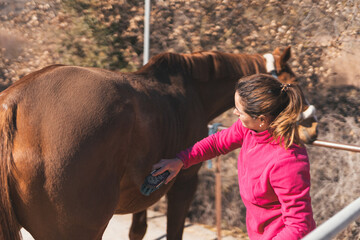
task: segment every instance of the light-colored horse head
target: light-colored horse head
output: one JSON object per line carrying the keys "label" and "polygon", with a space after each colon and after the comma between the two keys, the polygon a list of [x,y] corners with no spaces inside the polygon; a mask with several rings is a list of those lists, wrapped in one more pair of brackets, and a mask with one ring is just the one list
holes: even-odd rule
{"label": "light-colored horse head", "polygon": [[[291,56],[291,48],[290,46],[285,49],[282,53],[278,47],[271,53],[265,54],[264,57],[266,60],[266,64],[267,72],[271,74],[275,77],[281,82],[285,84],[298,84],[297,79],[287,62]],[[298,120],[299,128],[299,135],[301,140],[305,143],[311,143],[316,140],[318,132],[317,128],[318,124],[315,107],[309,103],[304,96],[304,107],[303,112],[299,115]]]}

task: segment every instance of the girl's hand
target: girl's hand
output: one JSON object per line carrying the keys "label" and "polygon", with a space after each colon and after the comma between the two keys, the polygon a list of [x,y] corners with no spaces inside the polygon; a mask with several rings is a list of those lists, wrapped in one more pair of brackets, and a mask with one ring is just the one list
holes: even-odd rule
{"label": "girl's hand", "polygon": [[166,171],[167,169],[170,173],[170,174],[166,180],[165,183],[166,184],[172,180],[179,172],[183,166],[183,162],[179,159],[177,158],[173,158],[175,159],[163,159],[159,162],[154,165],[153,166],[153,170],[158,169],[155,173],[151,174],[154,176],[156,176]]}

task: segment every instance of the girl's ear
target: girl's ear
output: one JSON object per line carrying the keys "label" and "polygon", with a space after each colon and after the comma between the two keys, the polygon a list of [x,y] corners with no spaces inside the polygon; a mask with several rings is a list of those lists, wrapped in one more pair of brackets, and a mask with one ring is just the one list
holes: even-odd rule
{"label": "girl's ear", "polygon": [[265,115],[262,115],[258,116],[258,119],[263,123],[268,123],[268,117],[265,116]]}
{"label": "girl's ear", "polygon": [[269,116],[261,115],[257,118],[260,120],[261,124],[265,126],[269,126],[271,124],[272,120],[273,119]]}

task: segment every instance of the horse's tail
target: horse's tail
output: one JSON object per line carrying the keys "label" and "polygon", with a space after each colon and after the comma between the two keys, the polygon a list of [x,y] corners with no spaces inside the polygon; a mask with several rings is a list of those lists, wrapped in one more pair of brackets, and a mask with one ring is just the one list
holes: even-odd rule
{"label": "horse's tail", "polygon": [[4,103],[0,107],[0,238],[6,240],[21,240],[20,228],[15,216],[10,197],[10,193],[11,169],[13,168],[14,164],[12,153],[13,143],[15,133],[16,129],[16,112],[17,108],[16,104],[10,106]]}

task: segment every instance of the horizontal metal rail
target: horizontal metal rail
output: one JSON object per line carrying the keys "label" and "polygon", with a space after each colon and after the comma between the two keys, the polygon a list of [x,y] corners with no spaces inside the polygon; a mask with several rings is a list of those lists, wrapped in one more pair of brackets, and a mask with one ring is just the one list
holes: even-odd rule
{"label": "horizontal metal rail", "polygon": [[329,141],[319,140],[315,140],[311,145],[317,146],[326,147],[343,150],[351,151],[356,152],[360,152],[360,146],[345,144],[337,143]]}
{"label": "horizontal metal rail", "polygon": [[345,228],[352,222],[360,217],[360,197],[354,201],[332,217],[318,227],[302,239],[305,240],[328,240],[333,238],[337,234]]}
{"label": "horizontal metal rail", "polygon": [[[332,148],[342,150],[344,150],[356,152],[360,152],[360,146],[353,145],[347,144],[338,143],[329,141],[321,140],[315,140],[314,142],[309,145],[324,147]],[[218,130],[223,130],[228,128],[229,127],[220,126],[219,125]],[[214,125],[208,125],[209,129],[210,128]]]}

